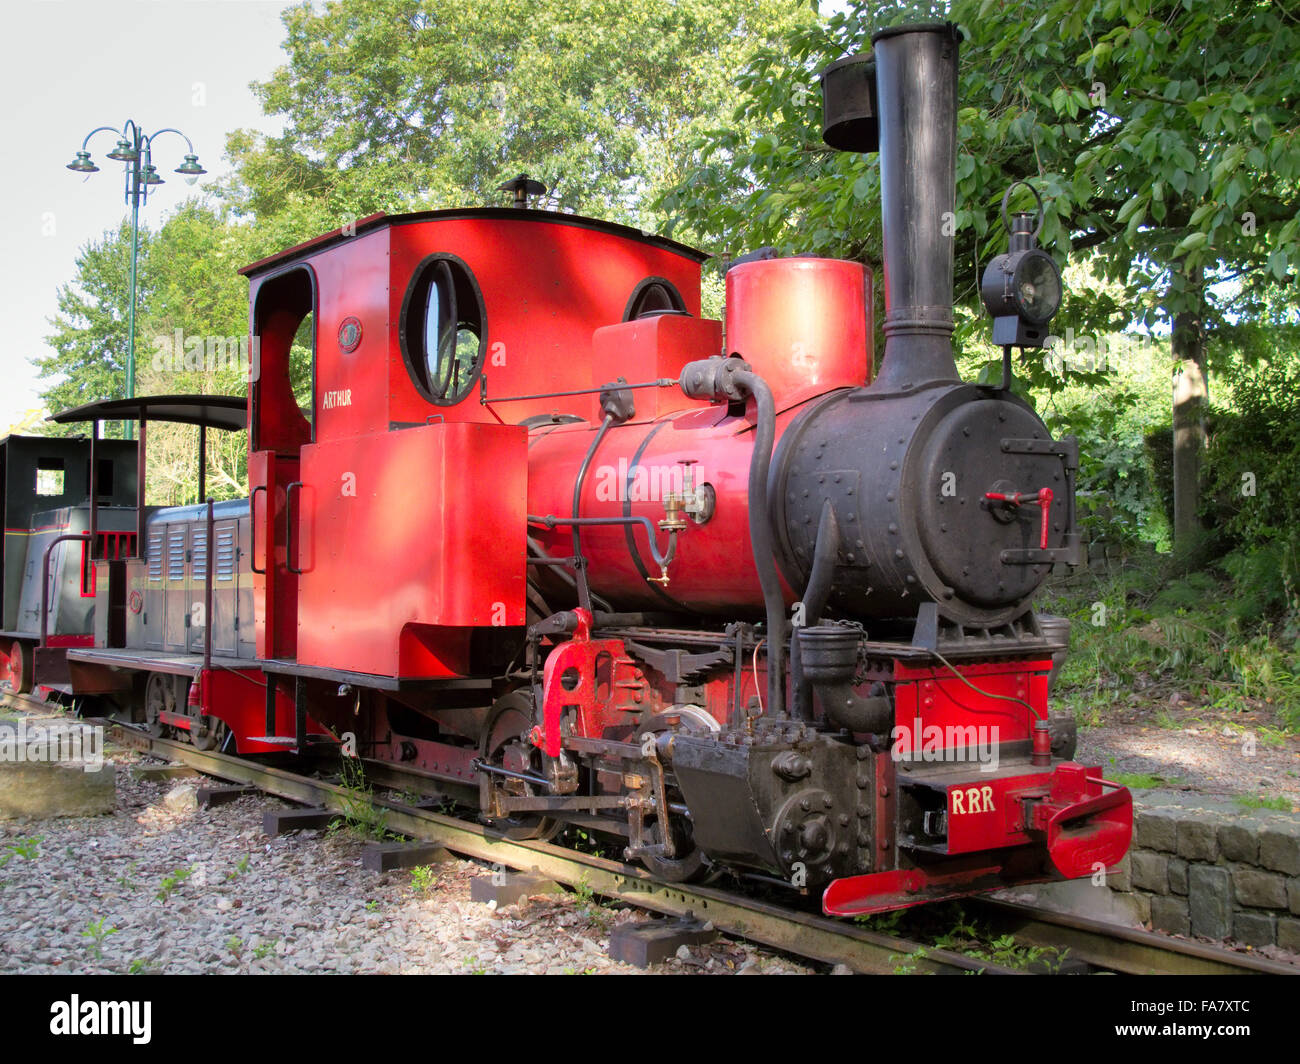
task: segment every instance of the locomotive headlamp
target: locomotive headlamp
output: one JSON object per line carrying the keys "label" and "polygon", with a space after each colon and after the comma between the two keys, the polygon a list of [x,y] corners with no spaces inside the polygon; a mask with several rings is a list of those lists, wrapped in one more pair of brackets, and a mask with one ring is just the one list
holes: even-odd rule
{"label": "locomotive headlamp", "polygon": [[1006,346],[1042,347],[1047,337],[1046,325],[1059,309],[1062,293],[1060,274],[1052,257],[1036,245],[1036,238],[1041,230],[1043,211],[1038,193],[1026,184],[1038,200],[1038,215],[1020,212],[1007,219],[1006,205],[1014,184],[1007,191],[1002,207],[1002,217],[1010,235],[1008,253],[995,257],[986,269],[981,284],[981,296],[985,306],[994,320],[993,343]]}
{"label": "locomotive headlamp", "polygon": [[[985,304],[995,319],[1014,314],[1035,325],[1046,324],[1055,314],[1061,299],[1061,282],[1054,262],[1046,252],[1034,248],[997,257],[986,270],[981,289]],[[1030,216],[1016,215],[1017,224]]]}

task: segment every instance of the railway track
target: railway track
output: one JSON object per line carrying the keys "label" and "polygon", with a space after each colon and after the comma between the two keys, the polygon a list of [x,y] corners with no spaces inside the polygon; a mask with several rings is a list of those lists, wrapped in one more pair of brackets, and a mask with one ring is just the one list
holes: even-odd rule
{"label": "railway track", "polygon": [[[893,973],[903,960],[916,972],[1022,975],[1023,971],[944,950],[927,950],[922,944],[708,887],[660,883],[638,867],[536,841],[511,841],[487,827],[377,796],[372,803],[385,811],[388,830],[443,847],[455,854],[522,871],[530,871],[570,887],[581,887],[601,896],[667,916],[692,916],[711,923],[721,932],[827,964],[843,964],[860,973]],[[199,751],[186,744],[148,736],[112,721],[94,721],[108,728],[111,740],[140,752],[180,762],[215,778],[256,787],[269,795],[342,813],[356,801],[355,793],[326,781],[218,753]]]}
{"label": "railway track", "polygon": [[1199,942],[1173,938],[1157,933],[1067,914],[1044,911],[1027,905],[980,897],[971,901],[972,907],[997,930],[1014,935],[1019,944],[1067,949],[1071,958],[1085,961],[1095,970],[1125,974],[1220,975],[1237,974],[1300,975],[1298,966]]}
{"label": "railway track", "polygon": [[[657,882],[639,867],[537,841],[512,841],[484,826],[395,800],[373,797],[373,805],[384,810],[389,829],[420,841],[435,844],[462,856],[521,871],[531,871],[567,886],[582,888],[641,909],[670,916],[691,916],[711,922],[720,932],[826,964],[842,964],[857,972],[893,974],[901,969],[916,973],[1024,975],[1026,969],[995,963],[954,951],[710,887]],[[1294,966],[1214,946],[998,900],[972,899],[971,905],[1000,933],[1012,933],[1019,945],[1064,948],[1073,962],[1085,962],[1090,970],[1134,974],[1299,974]],[[343,813],[356,802],[355,792],[324,780],[214,752],[202,752],[185,743],[153,738],[111,720],[99,720],[114,741],[143,753],[179,762],[215,778],[251,786],[282,799]]]}

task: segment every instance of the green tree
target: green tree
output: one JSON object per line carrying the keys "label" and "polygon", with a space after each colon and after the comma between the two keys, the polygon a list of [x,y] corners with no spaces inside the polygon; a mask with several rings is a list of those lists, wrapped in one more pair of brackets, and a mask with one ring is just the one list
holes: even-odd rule
{"label": "green tree", "polygon": [[[170,215],[151,242],[150,266],[153,272],[150,297],[138,320],[137,365],[139,394],[187,393],[244,395],[247,388],[248,285],[237,269],[255,257],[248,249],[256,236],[250,227],[229,222],[226,209],[191,199]],[[179,504],[197,499],[198,430],[192,426],[157,423],[149,429],[150,503]],[[246,493],[247,439],[245,433],[208,432],[206,493],[220,499]]]}
{"label": "green tree", "polygon": [[[141,228],[136,328],[137,394],[191,393],[243,394],[248,383],[241,361],[247,338],[247,284],[236,270],[252,257],[247,250],[255,235],[248,227],[232,224],[221,207],[189,200],[168,216],[156,233]],[[131,228],[128,223],[90,244],[77,256],[77,279],[60,289],[50,342],[56,353],[35,359],[46,386],[40,394],[47,410],[56,411],[98,400],[124,396]],[[149,433],[150,503],[191,502],[197,489],[197,429],[157,423]],[[242,434],[211,433],[208,451],[208,488],[217,498],[241,494],[246,476],[246,440]],[[85,425],[56,426],[46,423],[43,432],[84,433]],[[120,436],[120,422],[106,425],[108,435]]]}
{"label": "green tree", "polygon": [[1044,17],[1058,20],[1075,65],[1093,92],[1095,136],[1075,159],[1071,181],[1075,201],[1090,208],[1094,248],[1108,275],[1125,281],[1142,322],[1171,328],[1174,359],[1174,536],[1188,546],[1198,537],[1209,366],[1226,366],[1241,355],[1231,332],[1237,320],[1266,318],[1296,297],[1277,286],[1292,283],[1300,262],[1300,154],[1296,109],[1300,80],[1293,60],[1300,46],[1300,17],[1273,3],[1228,4],[1204,1],[1107,0],[1087,5],[1052,3]]}
{"label": "green tree", "polygon": [[[47,342],[55,353],[33,357],[41,382],[49,382],[40,393],[47,410],[54,412],[90,402],[123,397],[125,393],[131,228],[127,220],[116,230],[107,230],[99,240],[87,243],[76,256],[76,279],[58,289],[57,310]],[[140,276],[137,288],[140,300],[147,300],[152,292],[151,272],[147,266],[152,239],[147,230],[140,230]],[[85,427],[45,425],[44,432],[65,435],[83,432]],[[123,426],[118,422],[105,426],[106,434],[120,438]],[[137,321],[137,343],[140,335]]]}
{"label": "green tree", "polygon": [[712,115],[729,105],[732,75],[756,43],[776,39],[777,32],[816,20],[810,8],[783,0],[625,0],[539,0],[516,15],[469,0],[341,0],[318,10],[307,4],[284,13],[289,62],[256,87],[267,113],[286,118],[285,133],[268,139],[239,130],[227,144],[240,172],[228,192],[239,208],[271,226],[275,240],[309,235],[379,209],[390,211],[505,203],[496,186],[525,170],[549,186],[546,206],[649,226],[658,220],[647,208],[648,195],[678,176],[688,145]]}
{"label": "green tree", "polygon": [[[1110,285],[1068,297],[1055,327],[1094,334],[1135,324],[1171,330],[1179,390],[1175,398],[1176,537],[1195,531],[1199,495],[1207,353],[1215,347],[1221,361],[1241,357],[1231,338],[1238,323],[1295,307],[1294,274],[1300,263],[1300,151],[1296,141],[1300,18],[1271,3],[1228,4],[1222,0],[1116,0],[995,3],[991,0],[953,0],[949,14],[965,31],[960,88],[956,276],[960,345],[982,333],[976,287],[982,263],[1005,246],[996,214],[1002,191],[1013,179],[1029,178],[1046,198],[1042,240],[1062,261],[1086,262],[1121,289],[1117,299]],[[925,15],[914,5],[853,3],[820,26],[798,27],[776,46],[759,52],[736,81],[742,97],[729,127],[712,130],[699,141],[697,166],[661,200],[687,236],[735,249],[762,244],[879,262],[879,185],[871,157],[832,154],[820,144],[820,96],[813,78],[828,61],[867,47],[872,30]],[[1025,368],[1032,383],[1058,387],[1036,359]]]}

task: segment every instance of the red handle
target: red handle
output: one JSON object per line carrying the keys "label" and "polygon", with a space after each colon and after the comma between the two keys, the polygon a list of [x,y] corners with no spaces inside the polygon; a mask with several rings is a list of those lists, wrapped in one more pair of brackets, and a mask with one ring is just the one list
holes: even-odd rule
{"label": "red handle", "polygon": [[1001,502],[1017,507],[1021,505],[1037,505],[1041,506],[1040,549],[1047,550],[1050,515],[1050,509],[1054,496],[1052,489],[1044,487],[1033,494],[1018,493],[985,492],[985,498],[990,501]]}

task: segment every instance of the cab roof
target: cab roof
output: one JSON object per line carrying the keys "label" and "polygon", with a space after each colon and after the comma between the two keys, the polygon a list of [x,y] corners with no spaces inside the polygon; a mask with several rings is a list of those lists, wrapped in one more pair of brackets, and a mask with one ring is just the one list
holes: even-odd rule
{"label": "cab roof", "polygon": [[391,215],[380,212],[367,216],[346,227],[341,227],[249,264],[238,271],[242,275],[252,277],[308,254],[317,252],[351,239],[359,234],[383,228],[438,220],[473,219],[504,221],[531,221],[592,229],[671,251],[700,264],[713,256],[708,253],[684,244],[628,226],[567,213],[509,207],[483,207],[417,212]]}

